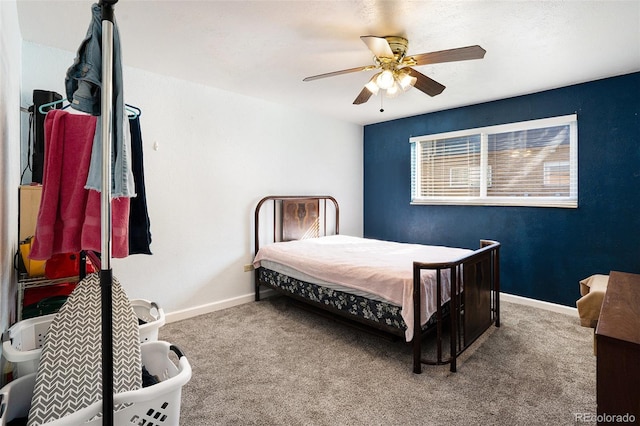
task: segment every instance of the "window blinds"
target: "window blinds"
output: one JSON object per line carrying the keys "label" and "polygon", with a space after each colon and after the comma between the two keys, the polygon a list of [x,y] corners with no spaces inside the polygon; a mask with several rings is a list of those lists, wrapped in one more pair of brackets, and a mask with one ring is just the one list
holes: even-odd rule
{"label": "window blinds", "polygon": [[443,203],[451,204],[460,203],[522,205],[546,205],[568,207],[577,207],[577,123],[574,115],[556,118],[483,128],[440,135],[412,138],[411,161],[411,180],[412,202]]}

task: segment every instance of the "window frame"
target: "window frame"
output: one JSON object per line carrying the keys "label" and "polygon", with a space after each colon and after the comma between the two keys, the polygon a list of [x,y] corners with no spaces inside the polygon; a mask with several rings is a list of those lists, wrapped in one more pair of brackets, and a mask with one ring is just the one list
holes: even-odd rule
{"label": "window frame", "polygon": [[[411,183],[411,205],[471,205],[494,206],[513,206],[578,208],[578,145],[577,114],[561,116],[496,125],[427,135],[415,136],[409,139],[411,150]],[[569,196],[505,196],[487,195],[487,187],[491,187],[491,180],[487,173],[481,174],[480,183],[480,195],[474,196],[449,195],[443,196],[419,196],[421,189],[419,185],[421,181],[420,168],[416,166],[421,162],[421,144],[444,139],[467,137],[476,135],[480,135],[481,145],[481,165],[486,169],[491,166],[488,163],[488,135],[569,125]],[[489,186],[483,183],[489,179]],[[548,161],[558,163],[557,159]]]}

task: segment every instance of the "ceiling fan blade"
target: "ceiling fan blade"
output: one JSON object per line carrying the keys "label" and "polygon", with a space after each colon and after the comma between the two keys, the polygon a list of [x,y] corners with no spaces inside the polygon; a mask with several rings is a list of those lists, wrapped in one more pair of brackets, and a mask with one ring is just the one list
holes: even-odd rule
{"label": "ceiling fan blade", "polygon": [[482,59],[486,52],[483,48],[477,45],[439,51],[408,56],[409,61],[412,57],[417,66],[423,65],[446,62],[460,61],[478,59]]}
{"label": "ceiling fan blade", "polygon": [[345,74],[350,73],[369,70],[375,68],[374,66],[365,66],[336,71],[308,77],[304,78],[303,81],[311,81],[323,78],[325,78]]}
{"label": "ceiling fan blade", "polygon": [[361,91],[353,102],[354,105],[357,105],[365,103],[369,100],[373,93],[366,87],[363,87],[362,91]]}
{"label": "ceiling fan blade", "polygon": [[441,93],[445,88],[445,86],[430,78],[412,68],[408,68],[409,74],[417,79],[414,85],[414,87],[430,96],[435,96]]}
{"label": "ceiling fan blade", "polygon": [[392,59],[394,58],[394,54],[388,42],[385,38],[381,37],[373,36],[361,36],[360,38],[377,58],[387,58]]}

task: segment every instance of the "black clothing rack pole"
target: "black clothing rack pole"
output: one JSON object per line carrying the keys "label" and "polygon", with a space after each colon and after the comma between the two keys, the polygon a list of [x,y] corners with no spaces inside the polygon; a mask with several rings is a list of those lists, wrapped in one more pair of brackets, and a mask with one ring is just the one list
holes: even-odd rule
{"label": "black clothing rack pole", "polygon": [[102,131],[102,180],[101,203],[101,266],[100,275],[102,330],[102,365],[103,425],[113,426],[114,397],[113,392],[113,363],[112,280],[111,259],[112,255],[111,238],[111,143],[113,136],[112,128],[113,116],[113,72],[114,6],[118,0],[100,0],[102,23],[102,76],[101,99]]}

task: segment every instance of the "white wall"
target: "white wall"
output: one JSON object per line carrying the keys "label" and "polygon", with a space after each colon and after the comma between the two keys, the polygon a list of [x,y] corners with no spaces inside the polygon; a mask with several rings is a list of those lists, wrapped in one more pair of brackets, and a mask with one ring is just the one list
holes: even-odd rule
{"label": "white wall", "polygon": [[[145,175],[152,234],[152,256],[138,255],[113,262],[113,271],[131,298],[146,298],[157,302],[176,319],[182,316],[178,311],[202,312],[224,304],[251,300],[252,274],[243,272],[243,265],[252,262],[253,209],[260,198],[269,194],[329,194],[337,198],[341,208],[341,234],[362,235],[362,149],[363,127],[292,108],[164,76],[128,67],[124,64],[124,100],[142,109],[141,123],[144,146]],[[30,104],[32,89],[55,90],[64,95],[64,76],[76,53],[24,42],[23,47],[23,104]]]}
{"label": "white wall", "polygon": [[2,192],[0,199],[0,221],[1,225],[0,244],[0,334],[8,328],[13,315],[15,304],[15,276],[13,268],[13,256],[17,248],[18,240],[18,187],[19,183],[20,99],[21,55],[21,39],[18,24],[17,10],[15,1],[0,1],[0,185]]}

